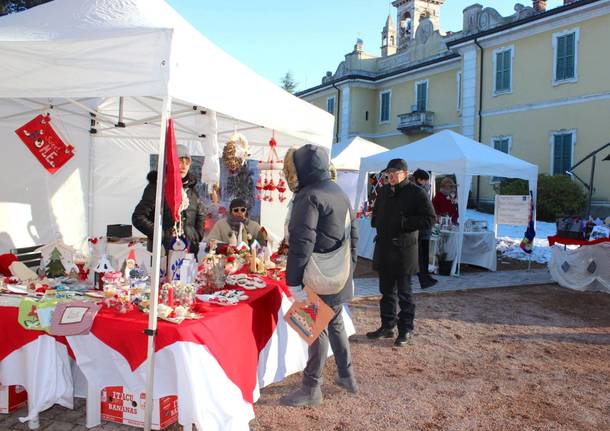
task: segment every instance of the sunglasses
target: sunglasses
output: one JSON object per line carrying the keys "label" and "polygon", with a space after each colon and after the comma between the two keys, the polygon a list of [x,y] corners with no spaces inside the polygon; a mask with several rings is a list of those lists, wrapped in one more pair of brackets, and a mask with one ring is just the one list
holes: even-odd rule
{"label": "sunglasses", "polygon": [[242,212],[240,213],[245,213],[247,210],[247,208],[241,207],[237,207],[232,209],[232,212],[237,213]]}

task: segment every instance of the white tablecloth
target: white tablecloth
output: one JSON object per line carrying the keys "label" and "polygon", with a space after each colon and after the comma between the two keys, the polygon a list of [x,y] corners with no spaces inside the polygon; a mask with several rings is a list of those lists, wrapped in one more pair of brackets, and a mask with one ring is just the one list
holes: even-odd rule
{"label": "white tablecloth", "polygon": [[51,407],[55,404],[59,404],[67,408],[73,408],[73,382],[69,356],[65,345],[57,342],[53,337],[46,335],[41,336],[8,355],[0,363],[0,382],[5,386],[20,385],[26,389],[28,397],[28,415],[19,419],[23,422],[32,420],[36,421],[39,413]]}
{"label": "white tablecloth", "polygon": [[548,265],[552,279],[562,286],[582,291],[589,290],[600,290],[610,292],[610,243],[601,243],[599,244],[583,246],[573,250],[565,248],[561,245],[554,245],[551,249],[552,252],[551,259]]}
{"label": "white tablecloth", "polygon": [[[153,398],[157,399],[169,395],[178,395],[178,420],[187,430],[192,424],[201,430],[249,430],[248,422],[254,418],[254,407],[244,400],[240,389],[226,375],[223,369],[205,346],[188,342],[177,342],[158,351],[155,355],[155,378]],[[0,364],[0,381],[6,385],[23,385],[28,392],[28,416],[22,420],[36,419],[38,414],[57,403],[68,408],[73,408],[74,381],[66,346],[47,335],[42,336],[7,356]],[[87,427],[94,427],[101,423],[100,401],[101,389],[110,386],[124,386],[126,392],[139,393],[144,391],[146,376],[146,362],[132,372],[125,358],[105,344],[92,334],[82,336],[66,337],[77,359],[78,373],[83,373],[87,380]],[[259,355],[258,382],[253,395],[255,401],[259,398],[260,388],[282,380],[287,376],[304,369],[308,356],[308,346],[293,329],[289,327],[283,318],[293,302],[283,295],[275,331]],[[348,308],[344,307],[343,315],[347,334],[352,335],[355,331]]]}
{"label": "white tablecloth", "polygon": [[474,265],[488,269],[491,271],[496,271],[497,267],[496,240],[494,232],[490,231],[484,231],[482,232],[464,232],[464,236],[462,250],[461,263]]}

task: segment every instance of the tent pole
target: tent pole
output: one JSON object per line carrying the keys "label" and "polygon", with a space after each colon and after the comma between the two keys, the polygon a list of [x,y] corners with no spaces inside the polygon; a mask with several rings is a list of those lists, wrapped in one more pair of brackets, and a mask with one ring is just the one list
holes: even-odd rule
{"label": "tent pole", "polygon": [[162,239],[162,218],[164,205],[162,200],[163,192],[165,157],[165,138],[168,119],[171,113],[171,97],[168,96],[163,98],[162,119],[160,128],[159,149],[157,172],[156,196],[155,205],[153,249],[153,259],[151,272],[151,292],[149,318],[148,328],[145,333],[148,337],[147,362],[146,366],[147,370],[145,392],[145,408],[144,427],[145,431],[150,431],[151,429],[153,402],[154,358],[154,352],[155,336],[157,328],[157,311],[160,271]]}

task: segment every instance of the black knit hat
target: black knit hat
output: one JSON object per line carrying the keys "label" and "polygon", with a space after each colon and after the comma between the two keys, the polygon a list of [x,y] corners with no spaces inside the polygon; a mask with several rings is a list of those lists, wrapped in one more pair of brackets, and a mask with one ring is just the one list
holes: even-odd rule
{"label": "black knit hat", "polygon": [[430,178],[429,174],[425,171],[426,170],[418,169],[413,172],[413,178],[417,180],[429,180]]}
{"label": "black knit hat", "polygon": [[235,198],[230,202],[230,206],[229,209],[231,210],[234,208],[240,208],[242,207],[247,209],[248,207],[247,202],[243,199],[239,198]]}

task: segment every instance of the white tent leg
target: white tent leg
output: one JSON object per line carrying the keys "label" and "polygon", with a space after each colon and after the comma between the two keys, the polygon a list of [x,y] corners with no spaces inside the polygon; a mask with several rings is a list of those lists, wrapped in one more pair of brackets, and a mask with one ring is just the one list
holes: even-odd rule
{"label": "white tent leg", "polygon": [[458,201],[459,225],[457,247],[457,253],[452,266],[452,275],[459,276],[460,274],[460,268],[462,249],[463,245],[464,227],[466,219],[466,213],[467,209],[468,197],[471,188],[472,176],[470,175],[464,175],[456,174]]}
{"label": "white tent leg", "polygon": [[148,337],[147,362],[147,374],[145,390],[145,398],[146,404],[145,408],[144,427],[145,431],[151,431],[153,401],[154,361],[154,347],[155,335],[157,328],[157,311],[159,284],[161,254],[162,238],[162,218],[164,205],[162,200],[163,192],[165,157],[165,138],[168,118],[171,113],[171,96],[163,98],[162,117],[160,132],[156,192],[154,226],[153,255],[151,281],[151,291],[149,321],[147,333]]}

